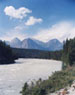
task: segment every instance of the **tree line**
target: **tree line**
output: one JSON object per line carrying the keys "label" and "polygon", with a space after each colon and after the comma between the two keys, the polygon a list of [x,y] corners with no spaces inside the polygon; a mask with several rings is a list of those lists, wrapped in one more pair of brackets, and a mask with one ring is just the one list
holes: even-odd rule
{"label": "tree line", "polygon": [[14,63],[14,61],[16,58],[12,51],[12,50],[9,45],[6,45],[6,43],[1,41],[0,42],[0,64],[5,64]]}
{"label": "tree line", "polygon": [[35,58],[44,59],[48,59],[61,60],[62,53],[62,49],[61,51],[46,51],[33,49],[26,49],[16,48],[12,48],[13,53],[19,58]]}
{"label": "tree line", "polygon": [[65,67],[73,66],[75,63],[75,38],[73,39],[68,40],[68,39],[64,42],[63,49],[62,60],[64,64],[64,68]]}

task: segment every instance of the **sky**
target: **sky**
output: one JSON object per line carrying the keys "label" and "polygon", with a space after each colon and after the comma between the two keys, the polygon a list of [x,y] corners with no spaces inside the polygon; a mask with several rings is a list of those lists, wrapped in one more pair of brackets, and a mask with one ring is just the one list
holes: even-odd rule
{"label": "sky", "polygon": [[75,36],[75,0],[0,0],[0,39],[3,40],[9,40],[9,41],[16,37],[17,37],[21,40],[22,40],[26,38],[33,38],[41,41],[46,42],[52,39],[57,39],[61,41],[62,42],[66,39],[74,38]]}

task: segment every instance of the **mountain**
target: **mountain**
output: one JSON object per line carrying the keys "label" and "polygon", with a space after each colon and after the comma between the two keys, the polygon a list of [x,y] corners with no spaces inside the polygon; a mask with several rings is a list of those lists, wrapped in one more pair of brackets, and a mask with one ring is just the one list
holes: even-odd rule
{"label": "mountain", "polygon": [[6,41],[4,42],[8,45],[10,45],[10,42],[8,41]]}
{"label": "mountain", "polygon": [[29,38],[28,39],[24,39],[22,42],[22,48],[30,49],[34,49],[45,50],[45,46],[44,48],[40,43],[35,42],[37,41]]}
{"label": "mountain", "polygon": [[46,48],[47,46],[48,50],[52,51],[59,50],[63,49],[63,45],[60,41],[56,39],[53,39],[51,40],[46,43]]}
{"label": "mountain", "polygon": [[42,46],[43,47],[45,47],[45,43],[41,41],[35,39],[31,39],[34,41],[38,44]]}
{"label": "mountain", "polygon": [[15,38],[9,42],[7,41],[6,43],[10,45],[11,47],[18,48],[31,49],[36,49],[43,50],[52,51],[61,50],[63,48],[63,44],[58,40],[57,39],[53,39],[45,43],[41,41],[34,39],[29,38],[25,39],[22,41],[17,38]]}
{"label": "mountain", "polygon": [[9,44],[11,47],[20,48],[21,48],[22,43],[21,42],[18,38],[15,38],[12,40],[11,41]]}

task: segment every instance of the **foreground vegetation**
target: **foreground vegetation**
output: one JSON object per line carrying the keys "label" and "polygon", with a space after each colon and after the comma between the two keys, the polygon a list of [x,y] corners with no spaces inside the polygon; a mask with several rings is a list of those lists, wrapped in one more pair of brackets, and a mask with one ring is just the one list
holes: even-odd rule
{"label": "foreground vegetation", "polygon": [[14,54],[12,52],[12,48],[11,50],[10,46],[6,45],[5,42],[0,41],[0,64],[5,64],[14,63],[15,58],[16,58]]}
{"label": "foreground vegetation", "polygon": [[50,93],[52,93],[62,88],[64,88],[69,85],[70,86],[75,79],[75,69],[74,71],[75,67],[73,70],[73,68],[71,69],[65,70],[57,72],[56,72],[50,77],[48,78],[50,79],[44,80],[39,79],[39,80],[35,82],[37,83],[32,82],[31,85],[28,85],[26,82],[21,92],[22,94],[23,95],[46,95]]}

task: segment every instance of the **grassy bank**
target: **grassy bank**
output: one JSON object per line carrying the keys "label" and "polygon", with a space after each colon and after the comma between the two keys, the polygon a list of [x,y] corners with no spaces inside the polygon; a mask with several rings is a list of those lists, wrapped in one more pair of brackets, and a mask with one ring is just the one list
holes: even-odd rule
{"label": "grassy bank", "polygon": [[50,79],[44,80],[39,79],[39,80],[35,82],[37,83],[32,82],[30,86],[26,83],[25,84],[23,88],[22,87],[22,92],[21,90],[22,95],[47,95],[48,93],[52,93],[62,88],[64,88],[69,85],[71,85],[74,80],[75,80],[75,69],[74,71],[75,68],[72,68],[65,70],[57,72],[56,72],[50,77],[48,78]]}

